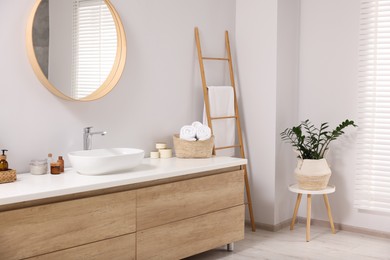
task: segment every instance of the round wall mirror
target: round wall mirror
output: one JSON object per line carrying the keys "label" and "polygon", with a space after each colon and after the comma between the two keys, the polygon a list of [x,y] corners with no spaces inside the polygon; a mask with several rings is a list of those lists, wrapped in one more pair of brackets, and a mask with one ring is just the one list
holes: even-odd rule
{"label": "round wall mirror", "polygon": [[67,100],[89,101],[98,99],[109,93],[117,83],[124,69],[126,54],[126,41],[123,26],[118,14],[109,0],[37,0],[33,8],[27,27],[27,45],[28,55],[34,71],[42,84],[57,96]]}

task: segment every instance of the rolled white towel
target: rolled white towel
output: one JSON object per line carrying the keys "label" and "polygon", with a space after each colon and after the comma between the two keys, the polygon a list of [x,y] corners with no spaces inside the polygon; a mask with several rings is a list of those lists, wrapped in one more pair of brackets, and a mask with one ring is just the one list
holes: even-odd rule
{"label": "rolled white towel", "polygon": [[198,128],[204,125],[200,122],[198,121],[196,121],[192,123],[192,126],[196,128]]}
{"label": "rolled white towel", "polygon": [[180,130],[180,138],[189,141],[196,141],[196,128],[191,125],[184,125]]}
{"label": "rolled white towel", "polygon": [[197,127],[196,130],[196,138],[201,141],[209,139],[211,136],[211,129],[207,126],[202,124],[202,125]]}

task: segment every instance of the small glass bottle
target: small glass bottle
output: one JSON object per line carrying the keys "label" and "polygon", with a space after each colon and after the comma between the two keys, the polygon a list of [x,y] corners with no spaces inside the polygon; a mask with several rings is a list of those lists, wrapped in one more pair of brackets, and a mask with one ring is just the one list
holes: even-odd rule
{"label": "small glass bottle", "polygon": [[47,172],[50,173],[51,173],[51,163],[53,163],[52,154],[53,153],[49,153],[47,159],[47,163],[48,167]]}
{"label": "small glass bottle", "polygon": [[64,172],[64,161],[62,156],[59,156],[58,159],[57,163],[61,164],[60,165],[60,171],[61,173]]}

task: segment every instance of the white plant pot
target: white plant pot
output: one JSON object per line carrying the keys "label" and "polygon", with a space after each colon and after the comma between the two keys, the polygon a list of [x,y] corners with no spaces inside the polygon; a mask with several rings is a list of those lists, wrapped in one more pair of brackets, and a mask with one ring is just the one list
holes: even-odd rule
{"label": "white plant pot", "polygon": [[302,160],[299,158],[297,166],[294,172],[295,177],[298,183],[298,187],[301,189],[310,190],[319,190],[324,189],[327,187],[331,174],[331,170],[326,160],[327,159],[317,159],[319,160],[306,159]]}

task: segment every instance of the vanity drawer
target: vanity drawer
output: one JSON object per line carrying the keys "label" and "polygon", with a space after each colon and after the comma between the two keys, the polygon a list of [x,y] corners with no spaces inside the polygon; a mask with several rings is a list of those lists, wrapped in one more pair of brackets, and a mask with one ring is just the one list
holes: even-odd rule
{"label": "vanity drawer", "polygon": [[188,218],[234,206],[240,205],[244,203],[244,185],[243,170],[235,171],[187,180],[145,188],[137,190],[137,231]]}
{"label": "vanity drawer", "polygon": [[179,259],[203,252],[226,244],[240,240],[244,238],[244,222],[245,210],[244,205],[231,208],[172,223],[149,229],[143,231],[137,232],[137,260],[152,259],[159,260],[168,259],[166,260]]}
{"label": "vanity drawer", "polygon": [[43,255],[37,257],[27,258],[30,260],[51,260],[55,259],[62,260],[105,260],[109,259],[118,260],[122,259],[125,260],[131,260],[135,259],[135,234],[131,234],[122,236],[97,242],[68,249],[63,250]]}
{"label": "vanity drawer", "polygon": [[135,232],[135,191],[122,192],[86,198],[9,211],[0,213],[0,259],[17,259],[30,257],[97,241],[130,233]]}

